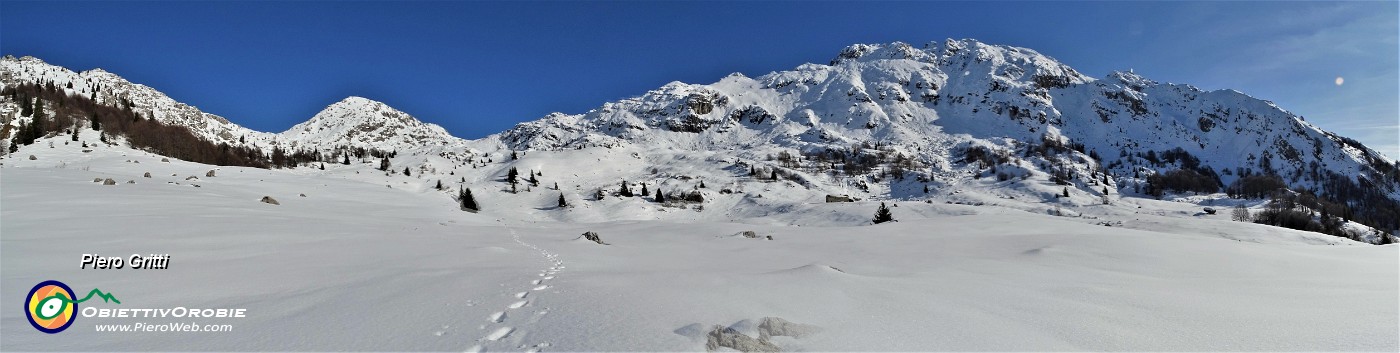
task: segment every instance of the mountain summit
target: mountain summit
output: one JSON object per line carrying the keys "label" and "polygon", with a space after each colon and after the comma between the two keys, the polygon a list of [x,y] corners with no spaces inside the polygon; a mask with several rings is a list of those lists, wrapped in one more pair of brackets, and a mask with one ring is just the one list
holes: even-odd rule
{"label": "mountain summit", "polygon": [[460,139],[452,136],[438,125],[420,121],[406,113],[393,108],[383,103],[365,98],[352,96],[344,99],[327,107],[307,121],[296,125],[279,135],[281,139],[293,145],[370,147],[386,150],[405,150],[423,146],[439,146],[459,143]]}

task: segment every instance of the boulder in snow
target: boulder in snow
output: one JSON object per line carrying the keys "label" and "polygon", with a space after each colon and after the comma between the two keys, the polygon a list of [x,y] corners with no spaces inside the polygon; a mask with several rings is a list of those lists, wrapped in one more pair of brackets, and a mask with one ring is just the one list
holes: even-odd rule
{"label": "boulder in snow", "polygon": [[584,233],[583,232],[582,237],[590,241],[603,245],[610,245],[602,241],[598,233],[592,231],[588,231]]}
{"label": "boulder in snow", "polygon": [[152,174],[149,172],[145,172],[143,175],[143,177],[148,178],[152,178]]}
{"label": "boulder in snow", "polygon": [[34,155],[29,155],[28,158],[30,160],[37,160],[37,157]]}
{"label": "boulder in snow", "polygon": [[260,199],[260,203],[261,202],[274,205],[281,205],[278,201],[273,198],[269,196],[265,196]]}
{"label": "boulder in snow", "polygon": [[216,170],[210,170],[206,173],[206,177],[215,177],[216,172],[214,171]]}
{"label": "boulder in snow", "polygon": [[756,339],[738,331],[732,328],[715,325],[707,335],[706,350],[712,352],[718,350],[722,347],[740,351],[745,353],[754,352],[778,352],[782,349],[765,339]]}
{"label": "boulder in snow", "polygon": [[847,195],[827,195],[825,199],[827,203],[844,202],[853,202],[854,199]]}
{"label": "boulder in snow", "polygon": [[103,181],[103,185],[116,185],[116,181],[110,178],[108,178]]}

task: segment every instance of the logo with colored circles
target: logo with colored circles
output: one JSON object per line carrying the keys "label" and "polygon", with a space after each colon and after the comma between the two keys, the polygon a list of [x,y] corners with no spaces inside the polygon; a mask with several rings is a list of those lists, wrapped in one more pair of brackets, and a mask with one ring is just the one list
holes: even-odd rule
{"label": "logo with colored circles", "polygon": [[51,334],[60,332],[71,326],[78,311],[78,304],[96,295],[100,296],[105,301],[120,303],[116,298],[97,289],[93,289],[87,296],[81,299],[76,299],[73,290],[64,283],[53,280],[49,280],[40,283],[33,288],[26,297],[25,308],[29,322],[32,326],[40,331]]}

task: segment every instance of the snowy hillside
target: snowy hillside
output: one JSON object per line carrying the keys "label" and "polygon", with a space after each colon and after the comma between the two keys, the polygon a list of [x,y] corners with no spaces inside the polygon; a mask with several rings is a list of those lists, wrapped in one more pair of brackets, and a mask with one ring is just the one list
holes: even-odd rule
{"label": "snowy hillside", "polygon": [[[99,103],[115,106],[129,106],[139,114],[168,124],[188,127],[197,135],[210,141],[234,144],[242,137],[258,140],[266,140],[270,135],[242,127],[222,117],[200,111],[195,107],[178,102],[153,88],[130,82],[115,74],[99,69],[78,72],[46,63],[37,58],[29,57],[16,58],[8,56],[0,60],[0,83],[7,87],[22,83],[52,84],[72,94],[91,98]],[[6,119],[7,124],[12,122],[12,116]]]}
{"label": "snowy hillside", "polygon": [[[1067,217],[992,205],[1019,201],[961,192],[968,204],[893,202],[897,223],[868,225],[875,203],[797,203],[777,201],[805,193],[780,183],[754,183],[746,191],[765,195],[743,202],[771,202],[734,221],[715,220],[712,211],[655,206],[616,196],[559,210],[550,205],[554,192],[509,193],[480,188],[499,180],[471,173],[486,210],[462,213],[427,177],[381,173],[373,162],[278,170],[204,166],[118,146],[81,147],[58,138],[21,149],[26,158],[6,158],[0,168],[0,269],[0,291],[10,303],[40,280],[59,279],[82,291],[99,288],[119,298],[122,304],[84,302],[89,308],[245,308],[247,318],[157,319],[81,317],[65,332],[50,336],[29,328],[18,305],[0,305],[0,351],[218,350],[223,351],[727,351],[731,349],[801,351],[1127,350],[1136,351],[1396,351],[1398,245],[1372,246],[1322,234],[1230,221],[1226,215],[1204,215],[1191,203],[1128,199],[1110,206],[1064,206]],[[493,160],[490,167],[545,165],[542,181],[585,179],[592,170],[633,168],[656,160],[603,164],[574,153],[531,152],[514,161]],[[135,252],[173,254],[169,270],[91,270],[76,266],[80,253],[122,256]],[[98,332],[96,326],[166,322],[229,325],[229,332]],[[606,207],[641,216],[636,221],[554,222],[541,218],[553,213],[585,215]],[[669,174],[687,166],[706,171],[703,159],[666,165]],[[580,239],[585,231],[596,231],[607,246]],[[624,154],[597,159],[628,160]],[[280,205],[258,202],[267,195]],[[92,181],[113,178],[114,186]]]}

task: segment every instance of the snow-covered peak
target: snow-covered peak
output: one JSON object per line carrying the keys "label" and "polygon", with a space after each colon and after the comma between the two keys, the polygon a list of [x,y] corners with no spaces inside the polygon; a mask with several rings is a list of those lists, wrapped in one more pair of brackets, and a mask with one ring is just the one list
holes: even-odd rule
{"label": "snow-covered peak", "polygon": [[295,145],[306,145],[323,147],[348,146],[375,148],[386,150],[398,150],[424,146],[439,146],[461,143],[460,139],[450,135],[440,126],[420,121],[408,114],[377,101],[362,97],[352,96],[328,106],[309,120],[294,126],[279,135],[285,140]]}
{"label": "snow-covered peak", "polygon": [[115,74],[96,68],[81,72],[75,72],[66,68],[50,64],[31,56],[17,58],[7,56],[0,59],[0,84],[10,86],[24,83],[43,84],[51,83],[66,90],[69,94],[90,97],[100,104],[115,105],[130,104],[133,111],[166,124],[189,127],[195,135],[212,142],[237,145],[242,138],[251,143],[270,139],[271,135],[251,130],[230,122],[222,117],[201,111],[197,108],[177,101],[161,92],[150,87],[130,82]]}

